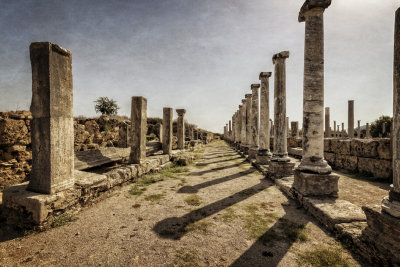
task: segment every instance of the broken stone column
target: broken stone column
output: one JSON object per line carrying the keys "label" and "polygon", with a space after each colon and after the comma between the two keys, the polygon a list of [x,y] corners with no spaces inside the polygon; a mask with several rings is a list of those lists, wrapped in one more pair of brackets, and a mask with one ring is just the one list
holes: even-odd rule
{"label": "broken stone column", "polygon": [[146,145],[147,123],[147,99],[143,97],[139,96],[133,96],[131,104],[131,133],[132,139],[130,157],[130,163],[139,164],[144,162],[146,158]]}
{"label": "broken stone column", "polygon": [[357,135],[358,138],[361,138],[361,131],[360,120],[358,120]]}
{"label": "broken stone column", "polygon": [[331,137],[330,128],[330,109],[329,107],[325,107],[325,136],[326,138],[330,138]]}
{"label": "broken stone column", "polygon": [[[173,109],[168,107],[164,107],[163,110],[163,124],[162,122],[163,128],[163,143],[162,141],[163,154],[167,154],[171,156],[172,154],[172,150],[173,130]],[[197,135],[197,130],[196,132],[196,137]]]}
{"label": "broken stone column", "polygon": [[185,147],[185,134],[184,117],[186,110],[184,109],[176,109],[177,115],[178,113],[177,127],[178,149],[184,149]]}
{"label": "broken stone column", "polygon": [[350,138],[354,138],[354,100],[349,100],[348,103],[348,137]]}
{"label": "broken stone column", "polygon": [[336,127],[336,121],[334,121],[334,125],[333,130],[334,131],[333,136],[336,137],[337,137],[337,127],[336,129],[337,125]]}
{"label": "broken stone column", "polygon": [[268,164],[270,161],[272,155],[270,151],[270,127],[269,116],[270,118],[269,111],[269,77],[271,77],[271,72],[261,72],[259,78],[261,82],[260,101],[260,120],[259,143],[259,150],[256,158],[256,162],[260,164]]}
{"label": "broken stone column", "polygon": [[337,197],[339,176],[331,174],[332,169],[324,159],[324,127],[323,123],[324,93],[324,43],[323,16],[324,10],[330,6],[332,0],[311,1],[307,0],[303,5],[299,14],[299,22],[305,22],[305,39],[304,60],[303,105],[303,145],[302,160],[295,172],[293,188],[303,196],[332,196]]}
{"label": "broken stone column", "polygon": [[340,125],[337,125],[337,137],[341,137],[340,129]]}
{"label": "broken stone column", "polygon": [[256,159],[257,153],[258,155],[259,133],[258,121],[259,119],[259,102],[258,89],[260,88],[260,84],[251,84],[252,96],[251,98],[252,102],[251,108],[250,127],[251,132],[250,136],[251,140],[251,145],[249,148],[249,153],[248,158],[251,159]]}
{"label": "broken stone column", "polygon": [[384,121],[382,124],[382,137],[385,137],[386,129],[386,124]]}
{"label": "broken stone column", "polygon": [[294,163],[291,163],[287,150],[287,135],[286,112],[286,66],[285,62],[289,55],[289,51],[284,51],[274,55],[272,59],[275,66],[274,77],[274,140],[273,153],[269,169],[271,179],[272,178],[278,178],[293,174]]}
{"label": "broken stone column", "polygon": [[371,138],[369,126],[369,123],[366,123],[366,134],[365,138]]}
{"label": "broken stone column", "polygon": [[71,52],[55,44],[47,42],[36,42],[30,44],[30,56],[32,71],[32,100],[30,109],[32,113],[31,131],[32,153],[32,167],[30,180],[27,190],[46,194],[52,194],[67,189],[72,188],[74,184],[74,137],[73,114],[73,91],[72,68],[72,56]]}
{"label": "broken stone column", "polygon": [[296,138],[300,137],[299,136],[299,122],[297,121],[292,121],[291,124],[291,137]]}

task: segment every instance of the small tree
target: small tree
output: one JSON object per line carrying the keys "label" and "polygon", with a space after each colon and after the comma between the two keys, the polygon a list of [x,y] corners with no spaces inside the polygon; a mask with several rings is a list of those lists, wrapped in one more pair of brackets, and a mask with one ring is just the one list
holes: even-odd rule
{"label": "small tree", "polygon": [[386,127],[385,126],[386,131],[384,135],[381,137],[386,137],[389,135],[387,134],[391,132],[392,121],[393,121],[392,117],[388,116],[381,116],[381,117],[371,124],[371,128],[370,132],[372,137],[379,137],[379,134],[382,134],[383,124],[384,122]]}
{"label": "small tree", "polygon": [[94,100],[95,105],[95,109],[96,113],[100,113],[103,115],[117,115],[119,107],[116,103],[116,101],[107,97],[99,97],[95,102]]}

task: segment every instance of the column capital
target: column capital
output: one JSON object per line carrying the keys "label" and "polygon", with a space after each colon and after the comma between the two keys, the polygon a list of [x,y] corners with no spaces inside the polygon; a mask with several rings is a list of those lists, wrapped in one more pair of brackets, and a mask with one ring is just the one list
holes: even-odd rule
{"label": "column capital", "polygon": [[242,99],[242,104],[246,104],[247,100],[246,99]]}
{"label": "column capital", "polygon": [[247,101],[247,99],[252,97],[252,94],[245,94],[246,99]]}
{"label": "column capital", "polygon": [[254,90],[252,89],[256,89],[260,88],[260,84],[251,84],[251,89]]}
{"label": "column capital", "polygon": [[270,75],[273,73],[269,72],[261,72],[259,76],[259,80],[266,79],[272,76]]}
{"label": "column capital", "polygon": [[186,109],[176,109],[176,111],[178,114],[178,116],[182,116],[186,113]]}
{"label": "column capital", "polygon": [[320,13],[323,13],[325,9],[329,7],[331,4],[331,0],[306,0],[300,10],[298,20],[300,22],[305,22],[306,20],[306,16],[313,13],[313,11]]}
{"label": "column capital", "polygon": [[289,58],[290,52],[288,51],[283,51],[281,52],[274,55],[273,56],[272,60],[273,62],[274,65],[278,59],[281,59],[286,60],[284,59]]}
{"label": "column capital", "polygon": [[242,105],[237,106],[240,108],[238,109],[242,108]]}

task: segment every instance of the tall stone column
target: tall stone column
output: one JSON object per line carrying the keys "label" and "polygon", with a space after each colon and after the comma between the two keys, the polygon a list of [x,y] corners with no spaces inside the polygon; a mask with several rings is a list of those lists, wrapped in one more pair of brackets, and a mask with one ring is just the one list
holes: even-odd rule
{"label": "tall stone column", "polygon": [[167,154],[171,156],[172,154],[172,150],[173,130],[173,109],[168,107],[164,107],[163,110],[163,124],[162,122],[163,130],[163,143],[162,141],[163,154]]}
{"label": "tall stone column", "polygon": [[354,138],[354,100],[349,100],[348,103],[348,137],[350,138]]}
{"label": "tall stone column", "polygon": [[325,107],[325,136],[326,138],[330,138],[331,137],[330,128],[330,109],[329,107]]}
{"label": "tall stone column", "polygon": [[232,122],[233,121],[229,120],[229,130],[228,134],[230,139],[232,138]]}
{"label": "tall stone column", "polygon": [[183,109],[176,109],[177,115],[178,113],[177,127],[178,133],[177,131],[178,145],[178,149],[184,149],[185,147],[185,135],[184,116],[187,110]]}
{"label": "tall stone column", "polygon": [[250,122],[251,130],[251,146],[249,149],[249,159],[256,159],[257,153],[258,155],[259,135],[259,128],[258,124],[259,116],[259,94],[258,89],[260,88],[260,84],[252,84],[251,86],[252,94],[251,101],[252,99],[251,114]]}
{"label": "tall stone column", "polygon": [[342,126],[341,137],[344,137],[342,138],[346,137],[346,135],[344,127],[344,123],[342,121],[341,126]]}
{"label": "tall stone column", "polygon": [[232,125],[231,140],[233,142],[235,142],[235,125],[236,127],[235,123],[236,124],[235,120],[236,116],[236,112],[235,112],[232,117]]}
{"label": "tall stone column", "polygon": [[256,158],[257,163],[262,164],[268,164],[270,160],[272,155],[270,151],[270,127],[269,116],[270,118],[269,111],[269,77],[271,77],[271,72],[261,72],[259,78],[261,82],[260,99],[260,120],[259,143],[259,151]]}
{"label": "tall stone column", "polygon": [[246,137],[246,132],[247,126],[246,128],[247,122],[246,116],[247,110],[247,100],[245,99],[242,100],[241,118],[241,131],[240,129],[241,135],[241,142],[240,149],[243,153],[244,152],[244,148],[247,142]]}
{"label": "tall stone column", "polygon": [[245,152],[248,153],[248,148],[254,144],[252,144],[251,129],[251,120],[252,114],[251,116],[252,108],[252,96],[251,94],[247,94],[245,95],[246,101],[246,145],[247,147]]}
{"label": "tall stone column", "polygon": [[337,138],[337,127],[336,129],[337,125],[336,127],[336,121],[334,121],[334,129],[333,127],[334,132],[333,134],[335,138],[336,136]]}
{"label": "tall stone column", "polygon": [[387,213],[395,217],[400,218],[400,8],[396,11],[395,20],[394,51],[393,84],[393,112],[392,135],[392,144],[393,166],[393,182],[389,193],[389,197],[384,197],[382,204],[382,210]]}
{"label": "tall stone column", "polygon": [[357,138],[361,138],[361,131],[360,120],[356,121],[358,122],[357,131]]}
{"label": "tall stone column", "polygon": [[293,185],[294,189],[304,196],[337,196],[338,190],[338,182],[339,176],[331,174],[332,169],[324,159],[324,127],[323,123],[324,93],[324,37],[323,16],[324,10],[330,6],[331,0],[310,1],[308,0],[303,5],[299,14],[299,22],[305,22],[305,33],[303,99],[303,149],[302,160],[295,172],[294,183]]}
{"label": "tall stone column", "polygon": [[274,140],[273,153],[269,169],[269,175],[273,178],[278,178],[293,174],[294,163],[291,163],[287,150],[287,134],[286,111],[286,60],[289,56],[289,51],[284,51],[274,55],[272,59],[275,66],[274,77]]}
{"label": "tall stone column", "polygon": [[224,128],[223,132],[224,138],[225,141],[227,138],[227,125],[225,125]]}
{"label": "tall stone column", "polygon": [[274,137],[274,121],[273,123],[272,119],[270,119],[270,136],[273,137]]}
{"label": "tall stone column", "polygon": [[32,113],[31,131],[32,153],[32,167],[30,180],[27,190],[46,194],[53,194],[73,187],[74,183],[74,138],[73,115],[73,90],[72,67],[72,56],[71,52],[55,44],[47,42],[36,42],[30,44],[30,56],[32,72],[32,100],[30,109]]}
{"label": "tall stone column", "polygon": [[294,138],[298,138],[299,136],[299,122],[297,121],[292,121],[291,124],[291,137]]}
{"label": "tall stone column", "polygon": [[131,104],[131,133],[132,139],[130,157],[130,163],[139,164],[145,161],[146,157],[146,145],[147,123],[147,99],[143,97],[139,96],[133,96]]}
{"label": "tall stone column", "polygon": [[337,125],[337,137],[341,137],[342,135],[340,131],[340,125]]}
{"label": "tall stone column", "polygon": [[159,125],[159,141],[162,145],[163,139],[163,126],[161,122]]}
{"label": "tall stone column", "polygon": [[290,131],[289,126],[289,117],[286,117],[286,125],[287,133],[287,137],[289,137],[289,129]]}

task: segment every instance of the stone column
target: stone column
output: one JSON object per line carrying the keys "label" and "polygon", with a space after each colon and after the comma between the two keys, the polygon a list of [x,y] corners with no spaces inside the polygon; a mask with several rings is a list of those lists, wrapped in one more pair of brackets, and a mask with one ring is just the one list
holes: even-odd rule
{"label": "stone column", "polygon": [[369,123],[366,123],[366,134],[365,138],[371,138],[369,126]]}
{"label": "stone column", "polygon": [[225,125],[224,128],[223,132],[224,138],[224,140],[227,140],[227,125]]}
{"label": "stone column", "polygon": [[286,60],[289,56],[289,51],[285,51],[274,55],[272,59],[275,66],[274,77],[274,125],[275,123],[274,132],[274,140],[273,153],[269,169],[269,176],[273,178],[278,178],[293,174],[294,163],[291,163],[287,150],[287,134],[286,111]]}
{"label": "stone column", "polygon": [[268,164],[272,155],[270,151],[270,127],[269,116],[270,118],[269,111],[269,77],[271,77],[271,72],[260,72],[259,78],[261,82],[260,99],[260,120],[259,143],[259,151],[256,158],[257,163],[262,164]]}
{"label": "stone column", "polygon": [[330,128],[330,109],[329,107],[325,107],[325,136],[326,138],[330,138],[331,137]]}
{"label": "stone column", "polygon": [[382,210],[387,213],[395,217],[400,218],[400,8],[396,11],[395,20],[394,52],[393,83],[393,112],[392,135],[392,144],[393,166],[393,182],[389,193],[389,197],[384,197],[382,204]]}
{"label": "stone column", "polygon": [[247,155],[248,149],[252,144],[251,129],[251,120],[252,114],[251,116],[252,106],[252,96],[251,94],[247,94],[245,95],[246,99],[246,143],[245,143],[247,147],[245,152],[246,152]]}
{"label": "stone column", "polygon": [[341,125],[337,125],[337,137],[341,137],[340,126]]}
{"label": "stone column", "polygon": [[232,122],[233,121],[229,120],[229,130],[228,134],[230,139],[232,138]]}
{"label": "stone column", "polygon": [[346,137],[346,135],[344,127],[344,123],[342,121],[341,127],[342,125],[341,137],[344,137],[342,138]]}
{"label": "stone column", "polygon": [[147,99],[143,97],[139,96],[133,96],[131,104],[131,133],[132,139],[130,157],[130,163],[139,164],[145,161],[146,157],[146,145],[147,123]]}
{"label": "stone column", "polygon": [[246,144],[246,119],[247,105],[247,101],[248,100],[244,99],[242,101],[242,107],[240,117],[241,115],[241,130],[240,128],[241,136],[241,142],[240,149],[243,153],[244,152],[244,148]]}
{"label": "stone column", "polygon": [[350,138],[354,138],[354,100],[349,100],[348,103],[348,137]]}
{"label": "stone column", "polygon": [[167,154],[171,156],[172,154],[172,150],[173,130],[173,109],[168,107],[164,107],[163,110],[163,124],[162,122],[163,130],[163,143],[162,141],[163,154]]}
{"label": "stone column", "polygon": [[337,130],[336,121],[334,121],[334,129],[333,127],[334,132],[333,134],[335,138],[336,136],[337,138]]}
{"label": "stone column", "polygon": [[252,100],[251,113],[250,123],[251,129],[251,146],[249,149],[249,159],[256,159],[257,153],[258,155],[259,135],[259,129],[258,125],[259,115],[259,100],[258,89],[260,88],[260,84],[251,84],[252,96],[251,98]]}
{"label": "stone column", "polygon": [[232,117],[232,125],[231,140],[233,142],[235,142],[235,133],[236,121],[235,123],[236,115],[236,111]]}
{"label": "stone column", "polygon": [[332,169],[324,159],[324,127],[323,123],[324,93],[324,38],[323,15],[324,11],[331,4],[331,0],[311,1],[307,0],[303,5],[299,14],[299,22],[305,22],[305,33],[303,99],[303,149],[302,160],[295,172],[294,183],[293,185],[294,189],[304,196],[337,196],[338,190],[338,180],[339,176],[331,174]]}
{"label": "stone column", "polygon": [[361,131],[360,120],[358,120],[357,135],[358,138],[361,138]]}
{"label": "stone column", "polygon": [[30,44],[30,56],[32,72],[32,100],[30,109],[32,113],[31,131],[32,153],[32,167],[30,180],[27,190],[46,194],[53,194],[73,187],[74,183],[74,138],[73,115],[73,91],[72,68],[72,56],[71,52],[55,44],[47,42],[36,42]]}
{"label": "stone column", "polygon": [[163,141],[163,125],[161,122],[159,125],[159,142],[162,143]]}
{"label": "stone column", "polygon": [[385,137],[386,129],[386,124],[384,121],[382,124],[382,137]]}
{"label": "stone column", "polygon": [[300,137],[299,136],[299,122],[297,121],[292,121],[291,124],[291,137],[296,138]]}
{"label": "stone column", "polygon": [[186,110],[184,109],[176,109],[177,115],[178,113],[177,127],[178,133],[177,131],[178,145],[178,149],[184,149],[185,147],[185,135],[184,116],[186,112]]}
{"label": "stone column", "polygon": [[274,137],[274,124],[271,118],[270,121],[270,136],[273,137]]}
{"label": "stone column", "polygon": [[286,125],[287,133],[287,137],[289,137],[289,117],[286,117]]}

